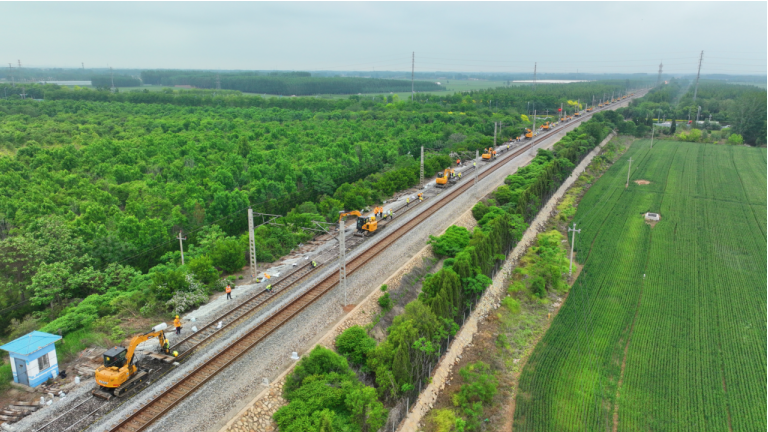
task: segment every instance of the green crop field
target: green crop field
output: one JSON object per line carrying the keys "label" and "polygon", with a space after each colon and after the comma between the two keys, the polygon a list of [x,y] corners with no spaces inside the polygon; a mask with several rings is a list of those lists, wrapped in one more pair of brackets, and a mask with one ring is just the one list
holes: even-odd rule
{"label": "green crop field", "polygon": [[[577,260],[585,265],[561,310],[527,362],[520,378],[514,422],[515,431],[765,431],[766,425],[766,149],[655,141],[652,151],[648,140],[637,142],[583,197],[574,220],[582,231],[576,241]],[[652,228],[643,219],[644,212],[660,212],[661,220]],[[629,187],[625,189],[629,157],[633,164]],[[635,180],[648,180],[651,184],[639,185]]]}

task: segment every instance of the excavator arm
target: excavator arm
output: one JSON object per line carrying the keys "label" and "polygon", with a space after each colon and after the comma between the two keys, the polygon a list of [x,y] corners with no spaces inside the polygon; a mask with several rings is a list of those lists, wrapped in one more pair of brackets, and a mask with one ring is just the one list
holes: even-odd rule
{"label": "excavator arm", "polygon": [[161,347],[162,347],[165,341],[165,336],[163,330],[149,332],[141,335],[134,336],[131,341],[126,354],[126,364],[130,365],[132,363],[135,350],[139,344],[156,337]]}
{"label": "excavator arm", "polygon": [[362,217],[360,211],[354,211],[347,212],[343,211],[340,211],[339,214],[339,221],[341,221],[344,217],[349,216],[353,216]]}

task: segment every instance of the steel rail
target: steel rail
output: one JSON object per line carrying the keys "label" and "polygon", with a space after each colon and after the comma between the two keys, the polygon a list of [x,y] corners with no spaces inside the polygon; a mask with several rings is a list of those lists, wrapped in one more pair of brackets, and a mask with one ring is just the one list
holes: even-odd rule
{"label": "steel rail", "polygon": [[[334,271],[283,308],[273,312],[254,328],[184,376],[161,393],[146,403],[115,425],[110,425],[110,431],[138,432],[144,430],[192,393],[255,346],[329,291],[338,284],[339,275]],[[466,182],[433,201],[432,205],[389,233],[369,248],[351,259],[347,265],[347,273],[351,274],[362,267],[370,260],[404,235],[459,196],[475,185],[471,178],[466,178]],[[480,179],[485,178],[518,156],[575,123],[569,122],[544,134],[505,156],[501,157],[494,163],[477,174]],[[580,118],[580,123],[590,119],[594,111]]]}

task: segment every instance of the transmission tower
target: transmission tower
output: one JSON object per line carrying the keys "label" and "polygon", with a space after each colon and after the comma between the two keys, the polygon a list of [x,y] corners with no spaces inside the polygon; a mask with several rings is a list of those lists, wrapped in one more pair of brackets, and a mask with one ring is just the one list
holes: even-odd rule
{"label": "transmission tower", "polygon": [[533,82],[533,86],[534,92],[536,88],[537,70],[537,63],[535,61],[534,71]]}
{"label": "transmission tower", "polygon": [[220,76],[218,73],[216,76],[216,90],[221,90],[221,87]]}
{"label": "transmission tower", "polygon": [[9,64],[9,75],[11,76],[12,82],[12,87],[15,87],[15,80],[12,71],[12,65],[9,61],[8,66]]}
{"label": "transmission tower", "polygon": [[657,80],[657,86],[660,85],[661,78],[663,65],[663,61],[659,66],[659,70]]}
{"label": "transmission tower", "polygon": [[84,62],[81,62],[81,67],[83,71],[84,69]]}
{"label": "transmission tower", "polygon": [[111,86],[110,92],[115,93],[116,89],[114,84],[113,73],[113,69],[114,68],[110,67]]}
{"label": "transmission tower", "polygon": [[693,98],[693,102],[695,103],[697,95],[700,73],[703,57],[703,51],[702,49],[700,56],[699,64],[698,69],[694,94]]}
{"label": "transmission tower", "polygon": [[415,52],[412,52],[412,103],[414,100],[414,80],[415,62]]}

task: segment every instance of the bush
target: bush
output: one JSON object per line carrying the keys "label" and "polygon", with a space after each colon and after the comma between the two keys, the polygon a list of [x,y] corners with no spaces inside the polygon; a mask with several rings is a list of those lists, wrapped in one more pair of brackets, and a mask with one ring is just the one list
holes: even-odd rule
{"label": "bush", "polygon": [[220,273],[214,268],[213,261],[208,255],[202,255],[189,261],[189,266],[190,270],[194,275],[196,279],[206,285],[210,285],[218,279]]}
{"label": "bush", "polygon": [[505,297],[502,301],[502,305],[508,309],[512,314],[519,314],[521,309],[519,301],[511,297]]}
{"label": "bush", "polygon": [[743,143],[743,139],[741,135],[737,134],[731,134],[728,138],[727,143],[730,145],[742,145]]}
{"label": "bush", "polygon": [[457,417],[453,411],[449,409],[435,409],[428,420],[431,423],[435,432],[463,432],[465,422],[459,417]]}
{"label": "bush", "polygon": [[454,405],[461,408],[465,415],[467,421],[466,426],[468,431],[475,430],[480,424],[480,418],[483,413],[483,403],[487,404],[491,402],[497,391],[497,387],[498,383],[491,370],[489,365],[482,362],[475,362],[464,367],[459,372],[465,383],[461,387],[458,393],[453,395],[453,401]]}
{"label": "bush", "polygon": [[531,293],[538,298],[542,298],[546,297],[547,292],[546,291],[546,283],[545,279],[541,276],[537,276],[532,279],[530,286]]}
{"label": "bush", "polygon": [[376,347],[376,343],[374,339],[367,335],[366,331],[361,327],[356,325],[347,329],[336,338],[336,347],[338,352],[354,364],[359,365],[364,365],[366,361],[366,356],[372,349]]}
{"label": "bush", "polygon": [[383,284],[380,288],[380,289],[382,292],[386,292],[388,288],[389,287],[385,284]]}
{"label": "bush", "polygon": [[484,217],[485,215],[489,210],[489,208],[484,202],[480,201],[472,208],[472,214],[474,218],[478,221]]}
{"label": "bush", "polygon": [[233,238],[227,238],[216,242],[210,255],[214,265],[228,273],[234,273],[239,271],[246,265],[245,250],[241,242]]}
{"label": "bush", "polygon": [[379,296],[378,302],[379,306],[386,312],[392,309],[392,302],[389,293],[385,293],[385,294],[380,297]]}
{"label": "bush", "polygon": [[452,226],[447,229],[445,233],[439,237],[431,236],[427,243],[432,245],[433,252],[437,255],[442,256],[453,257],[462,250],[469,244],[470,236],[469,232],[465,227]]}

